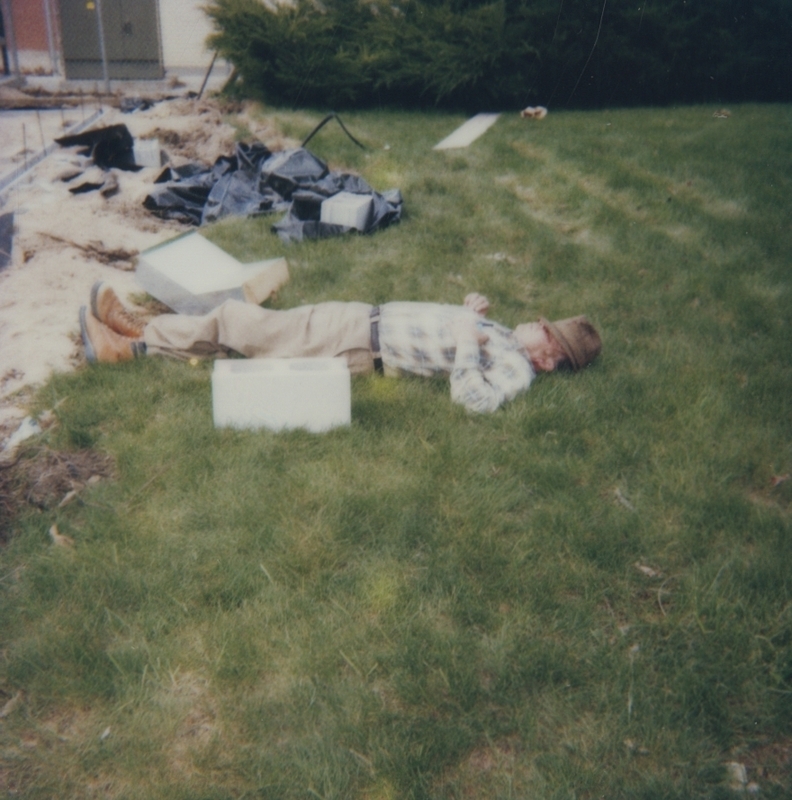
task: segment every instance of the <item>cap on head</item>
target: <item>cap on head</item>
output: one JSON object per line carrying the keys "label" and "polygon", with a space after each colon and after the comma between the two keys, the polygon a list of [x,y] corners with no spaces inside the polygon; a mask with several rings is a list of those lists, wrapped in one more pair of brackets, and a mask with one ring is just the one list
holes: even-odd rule
{"label": "cap on head", "polygon": [[550,332],[562,348],[567,356],[573,370],[578,371],[593,361],[601,351],[601,340],[597,331],[584,314],[574,317],[551,322],[543,318],[539,320]]}

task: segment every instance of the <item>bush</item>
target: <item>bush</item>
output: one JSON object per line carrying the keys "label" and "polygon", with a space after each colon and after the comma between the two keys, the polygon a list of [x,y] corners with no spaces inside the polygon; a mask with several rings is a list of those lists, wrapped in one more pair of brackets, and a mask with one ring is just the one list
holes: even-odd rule
{"label": "bush", "polygon": [[269,7],[259,0],[216,0],[206,9],[216,28],[209,43],[235,66],[241,92],[275,104],[331,108],[384,106],[476,109],[518,107],[531,103],[580,106],[665,104],[679,102],[789,101],[792,97],[792,51],[786,45],[792,35],[792,10],[784,0],[749,3],[745,0],[712,0],[708,3],[664,0],[632,5],[550,0],[406,0],[397,3],[372,0],[298,0],[293,4]]}

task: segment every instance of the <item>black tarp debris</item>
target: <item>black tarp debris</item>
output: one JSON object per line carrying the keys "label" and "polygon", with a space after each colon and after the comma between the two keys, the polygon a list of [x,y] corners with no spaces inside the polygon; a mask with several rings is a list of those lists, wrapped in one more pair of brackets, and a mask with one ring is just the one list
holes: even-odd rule
{"label": "black tarp debris", "polygon": [[104,185],[104,181],[100,182],[86,181],[69,189],[70,193],[75,194],[80,194],[87,193],[101,189]]}
{"label": "black tarp debris", "polygon": [[134,139],[125,125],[119,124],[95,129],[76,134],[59,138],[55,140],[62,147],[79,146],[84,148],[79,154],[89,156],[96,165],[104,169],[116,168],[129,171],[136,171],[141,168],[135,164],[133,151]]}
{"label": "black tarp debris", "polygon": [[58,176],[58,180],[67,183],[78,177],[83,174],[83,169],[67,169]]}
{"label": "black tarp debris", "polygon": [[0,270],[4,269],[11,263],[14,227],[14,212],[11,212],[0,215]]}
{"label": "black tarp debris", "polygon": [[156,101],[145,98],[137,97],[125,97],[120,100],[119,109],[122,113],[135,113],[135,112],[148,110],[154,106]]}
{"label": "black tarp debris", "polygon": [[[180,95],[171,94],[162,96],[154,99],[142,97],[123,97],[119,102],[119,110],[125,114],[130,114],[147,110],[162,102],[167,102],[179,99]],[[195,91],[187,91],[182,97],[190,99],[196,97]]]}
{"label": "black tarp debris", "polygon": [[335,236],[350,232],[353,228],[320,222],[320,211],[322,201],[342,191],[371,196],[373,209],[364,232],[369,233],[397,222],[401,218],[402,198],[398,189],[379,194],[361,177],[345,173],[331,172],[323,161],[303,147],[272,153],[265,145],[238,143],[234,157],[220,156],[211,168],[193,164],[178,168],[167,168],[156,181],[160,185],[145,198],[144,206],[160,217],[198,225],[213,222],[228,216],[255,216],[268,213],[287,212],[285,217],[272,228],[286,242]]}
{"label": "black tarp debris", "polygon": [[106,198],[113,196],[120,191],[120,187],[117,175],[111,172],[99,190],[101,195]]}
{"label": "black tarp debris", "polygon": [[[118,178],[110,172],[111,168],[139,172],[147,158],[141,158],[141,164],[136,163],[136,147],[134,139],[126,126],[121,124],[100,128],[94,129],[78,134],[59,138],[54,140],[63,147],[77,146],[82,148],[78,154],[88,158],[93,162],[94,169],[69,170],[59,177],[67,183],[82,176],[83,180],[80,184],[70,187],[69,191],[73,194],[80,194],[98,190],[107,198],[119,192]],[[159,150],[156,142],[156,158],[159,165]],[[150,144],[147,140],[141,144]],[[151,148],[146,148],[145,153]]]}
{"label": "black tarp debris", "polygon": [[[204,211],[212,191],[217,187],[212,205],[218,215],[215,219],[235,213],[238,206],[234,192],[223,189],[231,182],[221,180],[238,172],[244,172],[244,167],[240,170],[239,165],[248,163],[247,155],[248,145],[239,143],[236,149],[237,153],[234,157],[220,156],[211,168],[198,164],[186,164],[180,167],[166,167],[154,182],[159,185],[147,195],[143,203],[147,209],[163,219],[173,219],[193,225],[199,225],[204,221]],[[217,198],[225,196],[227,213],[220,214],[221,204]],[[246,176],[242,174],[237,179],[243,183]],[[265,208],[259,212],[264,214]],[[237,213],[243,213],[240,209]]]}
{"label": "black tarp debris", "polygon": [[352,142],[362,149],[366,149],[364,145],[353,136],[346,127],[340,117],[334,112],[332,112],[324,117],[320,122],[308,135],[303,141],[301,147],[305,148],[309,141],[329,122],[334,119],[336,120],[344,132]]}

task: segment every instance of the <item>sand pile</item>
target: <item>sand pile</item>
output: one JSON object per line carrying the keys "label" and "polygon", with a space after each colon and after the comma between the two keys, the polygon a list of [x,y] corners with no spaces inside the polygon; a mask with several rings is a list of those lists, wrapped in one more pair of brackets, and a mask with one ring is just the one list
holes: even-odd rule
{"label": "sand pile", "polygon": [[[0,439],[26,415],[25,403],[31,389],[45,381],[53,371],[68,371],[84,361],[79,336],[78,309],[87,302],[92,284],[97,280],[110,281],[123,300],[141,292],[133,274],[137,253],[189,229],[179,223],[159,219],[141,205],[161,170],[153,167],[134,172],[115,170],[102,174],[73,148],[59,148],[2,195],[0,214],[14,212],[15,231],[12,263],[0,273]],[[109,107],[92,127],[124,123],[135,139],[157,138],[174,167],[194,160],[211,165],[219,155],[233,155],[237,129],[226,120],[230,118],[274,150],[293,145],[244,107],[231,108],[219,101],[182,98],[159,102],[146,110],[128,114]],[[117,191],[71,194],[69,188],[93,175],[102,180],[117,180]],[[85,175],[67,182],[62,178],[84,167]]]}

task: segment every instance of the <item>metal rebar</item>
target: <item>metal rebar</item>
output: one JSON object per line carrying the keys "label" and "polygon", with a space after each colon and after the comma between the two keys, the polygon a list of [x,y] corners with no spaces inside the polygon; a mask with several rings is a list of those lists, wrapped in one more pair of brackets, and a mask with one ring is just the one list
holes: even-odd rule
{"label": "metal rebar", "polygon": [[110,94],[110,85],[109,72],[106,48],[102,15],[102,0],[95,0],[95,4],[97,15],[97,25],[102,63],[105,86],[105,90],[108,95]]}
{"label": "metal rebar", "polygon": [[206,73],[198,94],[197,99],[201,99],[203,93],[213,68],[218,55],[217,51],[215,51],[208,69]]}
{"label": "metal rebar", "polygon": [[52,74],[56,75],[60,74],[59,64],[56,53],[53,24],[52,19],[52,12],[50,4],[50,0],[42,0],[42,6],[44,13],[47,39],[51,65],[52,70]]}
{"label": "metal rebar", "polygon": [[46,145],[41,118],[40,110],[36,108],[36,113],[38,125],[41,141],[42,146],[42,150],[46,150]]}

